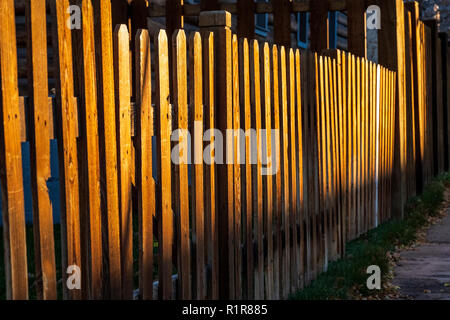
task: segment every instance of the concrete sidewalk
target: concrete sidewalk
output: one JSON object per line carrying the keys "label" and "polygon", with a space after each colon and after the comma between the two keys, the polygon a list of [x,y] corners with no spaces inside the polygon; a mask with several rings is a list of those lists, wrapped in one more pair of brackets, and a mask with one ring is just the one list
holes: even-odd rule
{"label": "concrete sidewalk", "polygon": [[450,300],[450,209],[447,209],[447,216],[437,224],[432,226],[428,231],[427,236],[427,243],[424,244],[411,251],[404,251],[400,253],[400,260],[398,264],[394,269],[395,278],[393,280],[393,284],[400,287],[400,293],[417,300]]}

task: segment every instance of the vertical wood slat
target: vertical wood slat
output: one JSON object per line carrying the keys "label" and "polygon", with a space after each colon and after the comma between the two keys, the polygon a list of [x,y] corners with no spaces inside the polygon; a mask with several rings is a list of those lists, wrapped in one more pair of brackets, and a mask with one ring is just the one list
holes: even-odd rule
{"label": "vertical wood slat", "polygon": [[337,103],[336,80],[336,60],[329,57],[329,78],[331,110],[331,116],[332,142],[332,160],[333,158],[332,166],[333,182],[332,180],[333,191],[332,196],[333,214],[331,222],[331,228],[330,232],[332,249],[331,261],[336,261],[338,253],[339,231],[339,217],[341,209],[340,207],[339,180],[338,173],[340,164],[338,159],[339,149],[339,140],[337,117]]}
{"label": "vertical wood slat", "polygon": [[408,140],[409,142],[407,146],[408,152],[408,168],[408,198],[416,195],[416,179],[415,175],[416,167],[416,159],[415,157],[416,153],[415,146],[416,148],[415,121],[415,116],[414,112],[416,107],[416,98],[414,92],[415,83],[414,74],[414,59],[415,61],[414,52],[415,40],[413,36],[414,32],[413,31],[414,24],[411,12],[406,3],[405,6],[405,32],[406,54],[406,61],[408,65],[405,71],[406,75],[406,83],[407,105],[411,107],[406,108],[407,114],[407,122],[409,125],[407,126]]}
{"label": "vertical wood slat", "polygon": [[195,268],[196,290],[196,298],[201,300],[206,298],[205,275],[204,263],[205,259],[204,242],[204,219],[205,215],[204,208],[204,193],[203,160],[203,122],[202,73],[202,49],[200,33],[192,33],[189,40],[190,54],[189,68],[190,88],[190,125],[191,131],[193,134],[193,153],[194,159],[193,187],[194,193],[192,201],[193,205],[193,217],[192,221],[193,233],[193,238],[195,238]]}
{"label": "vertical wood slat", "polygon": [[277,46],[273,45],[271,48],[272,83],[273,89],[273,95],[272,112],[274,116],[273,121],[273,129],[278,133],[275,137],[274,154],[275,161],[279,169],[277,171],[275,176],[274,191],[274,217],[276,222],[275,225],[275,239],[276,237],[274,252],[274,298],[279,300],[282,296],[282,289],[283,285],[282,280],[282,273],[284,272],[282,268],[282,234],[281,236],[282,224],[281,218],[282,216],[282,201],[281,176],[282,172],[280,135],[281,135],[280,127],[279,78],[279,55]]}
{"label": "vertical wood slat", "polygon": [[[219,294],[218,281],[218,235],[217,222],[218,218],[217,214],[216,197],[216,182],[215,155],[212,149],[215,149],[215,141],[214,132],[211,132],[210,142],[211,141],[211,151],[210,155],[211,164],[206,166],[205,179],[205,193],[206,201],[205,205],[206,219],[205,217],[206,229],[207,261],[210,271],[210,276],[208,280],[210,286],[209,291],[209,296],[213,299],[218,299]],[[204,43],[204,69],[205,93],[204,97],[205,105],[205,130],[212,130],[216,128],[215,123],[215,108],[214,55],[214,34],[210,32],[203,35]]]}
{"label": "vertical wood slat", "polygon": [[166,16],[165,14],[166,24],[166,33],[170,36],[178,29],[182,29],[184,26],[183,8],[184,0],[168,0],[165,4]]}
{"label": "vertical wood slat", "polygon": [[357,0],[347,0],[347,4],[348,30],[348,51],[351,52],[357,56],[365,58],[367,57],[366,34],[367,30],[366,23],[366,10],[365,1]]}
{"label": "vertical wood slat", "polygon": [[284,266],[282,275],[283,283],[283,297],[288,297],[290,286],[290,268],[291,264],[289,247],[290,241],[290,220],[289,220],[291,209],[290,210],[289,169],[289,158],[288,154],[289,150],[289,123],[288,106],[287,59],[286,48],[282,46],[280,49],[280,77],[281,113],[282,117],[281,122],[281,138],[282,180],[282,213],[284,237],[283,262]]}
{"label": "vertical wood slat", "polygon": [[310,76],[308,80],[313,82],[315,86],[311,85],[308,89],[310,109],[311,109],[310,116],[310,123],[311,129],[309,133],[312,137],[310,142],[311,154],[310,164],[315,169],[311,173],[311,184],[313,188],[309,194],[314,195],[314,200],[310,199],[311,206],[310,229],[310,236],[312,244],[310,259],[311,261],[311,280],[317,276],[319,263],[318,265],[317,259],[319,254],[319,245],[317,228],[318,226],[317,219],[320,208],[320,198],[319,194],[320,190],[320,165],[318,160],[318,157],[320,150],[317,144],[319,126],[317,124],[318,119],[313,110],[317,110],[320,106],[317,93],[319,89],[319,82],[318,69],[319,71],[318,55],[315,53],[309,55],[309,60],[308,62],[312,67],[309,72]]}
{"label": "vertical wood slat", "polygon": [[379,62],[386,67],[397,71],[397,87],[396,116],[396,138],[394,160],[394,175],[392,199],[396,200],[392,202],[393,206],[392,210],[397,217],[404,217],[404,207],[406,200],[406,172],[405,168],[407,163],[406,148],[408,142],[406,134],[406,98],[405,59],[405,34],[404,5],[402,0],[389,1],[389,2],[377,0],[377,4],[381,7],[381,23],[383,26],[379,33]]}
{"label": "vertical wood slat", "polygon": [[[219,297],[222,299],[234,299],[235,286],[234,280],[234,232],[233,227],[234,223],[233,190],[233,179],[234,169],[233,165],[226,163],[217,166],[217,181],[221,181],[217,185],[218,207],[219,217],[219,253],[220,257],[227,257],[219,260]],[[224,145],[224,155],[228,156],[232,149],[232,137],[226,136],[226,128],[233,128],[232,97],[232,66],[231,27],[227,22],[225,26],[217,28],[216,36],[217,46],[216,53],[217,55],[216,72],[218,76],[216,86],[216,110],[218,111],[216,117],[217,129],[221,131],[225,138]]]}
{"label": "vertical wood slat", "polygon": [[100,179],[100,171],[99,148],[98,135],[97,84],[95,70],[95,50],[93,16],[93,9],[91,0],[82,2],[83,26],[83,73],[82,80],[83,86],[82,98],[83,102],[79,106],[81,118],[81,126],[85,136],[82,136],[82,144],[84,144],[84,150],[80,156],[84,156],[82,163],[86,166],[83,171],[86,175],[83,182],[89,187],[88,204],[88,225],[89,247],[90,253],[88,257],[89,268],[90,296],[93,299],[101,299],[103,287],[102,280],[102,262],[103,258],[102,245],[101,210]]}
{"label": "vertical wood slat", "polygon": [[[147,30],[139,30],[136,36],[136,84],[137,88],[136,93],[136,102],[138,106],[136,133],[136,183],[138,191],[139,238],[139,286],[141,293],[140,297],[145,300],[153,298],[153,218],[156,214],[155,199],[155,182],[153,178],[153,157],[152,138],[154,134],[154,111],[151,98],[151,67],[150,38]],[[180,274],[180,282],[183,282],[182,270],[179,270]]]}
{"label": "vertical wood slat", "polygon": [[326,179],[327,175],[326,168],[326,150],[325,152],[326,145],[325,133],[326,129],[324,125],[325,98],[324,89],[324,70],[323,57],[318,57],[318,71],[317,78],[318,76],[317,97],[316,119],[317,123],[317,136],[318,156],[317,160],[319,164],[319,206],[317,214],[320,216],[319,232],[319,244],[320,248],[318,254],[317,261],[319,268],[319,272],[322,272],[322,255],[326,253],[327,247],[324,247],[325,235],[322,229],[323,225],[322,223],[327,209],[325,196],[327,195],[326,190],[327,184]]}
{"label": "vertical wood slat", "polygon": [[116,25],[114,33],[114,57],[116,104],[117,149],[119,164],[119,192],[120,226],[122,285],[122,299],[133,299],[133,251],[132,204],[132,199],[131,190],[132,186],[131,175],[131,167],[132,163],[131,154],[131,97],[130,78],[129,35],[126,25]]}
{"label": "vertical wood slat", "polygon": [[28,275],[26,255],[25,212],[24,208],[20,134],[19,99],[17,73],[17,59],[15,35],[16,35],[14,17],[14,1],[7,0],[0,3],[0,32],[2,36],[0,40],[0,70],[1,80],[0,101],[1,105],[0,122],[0,157],[2,201],[2,205],[5,246],[5,267],[7,294],[7,299],[28,299]]}
{"label": "vertical wood slat", "polygon": [[361,173],[361,166],[362,162],[361,145],[362,145],[361,140],[361,61],[360,57],[356,57],[356,83],[355,81],[356,89],[356,135],[355,133],[356,141],[356,187],[357,197],[356,220],[356,237],[360,237],[361,233],[362,203],[362,196]]}
{"label": "vertical wood slat", "polygon": [[[54,42],[54,48],[57,53],[55,61],[58,74],[56,81],[57,101],[56,123],[58,136],[59,165],[60,169],[61,184],[62,232],[63,260],[63,270],[72,265],[81,266],[80,221],[79,184],[77,145],[76,107],[74,103],[73,92],[72,46],[70,29],[65,25],[69,16],[67,9],[69,5],[69,1],[51,1],[51,7],[55,25],[53,26]],[[81,290],[68,290],[67,286],[63,286],[64,297],[67,298],[77,299],[81,298]],[[65,283],[68,275],[63,271],[63,283]]]}
{"label": "vertical wood slat", "polygon": [[255,34],[255,21],[254,23],[255,4],[254,0],[237,0],[237,13],[238,19],[237,34],[239,38],[244,38],[253,39]]}
{"label": "vertical wood slat", "polygon": [[107,262],[106,266],[109,295],[111,299],[118,299],[122,296],[121,289],[121,266],[120,255],[121,251],[120,246],[120,226],[119,203],[118,175],[115,102],[114,84],[113,51],[111,12],[111,2],[107,0],[93,1],[96,52],[97,62],[97,71],[98,79],[97,92],[99,115],[99,130],[101,169],[101,192],[104,198],[102,198],[102,221],[106,226],[107,231],[105,237],[107,241],[107,247],[105,246],[105,253]]}
{"label": "vertical wood slat", "polygon": [[186,45],[186,38],[184,30],[179,29],[173,36],[173,65],[174,101],[174,113],[177,117],[173,119],[173,127],[179,130],[179,145],[182,150],[180,153],[180,164],[175,166],[174,181],[174,188],[179,196],[175,201],[176,221],[178,267],[179,283],[179,297],[182,299],[191,299],[191,268],[189,224],[189,192],[188,169],[188,148],[189,144],[188,127],[189,110],[187,103],[187,67],[186,62],[187,58]]}
{"label": "vertical wood slat", "polygon": [[305,263],[306,257],[305,253],[304,222],[305,211],[304,182],[304,169],[305,165],[304,161],[303,130],[303,116],[302,112],[303,102],[303,98],[302,91],[303,87],[301,84],[303,72],[303,67],[301,63],[300,51],[297,49],[295,52],[295,69],[296,75],[295,79],[296,83],[296,114],[297,132],[296,132],[298,140],[297,147],[297,158],[298,182],[299,186],[298,195],[299,196],[298,201],[299,207],[296,213],[298,221],[298,239],[293,239],[298,242],[299,250],[297,257],[298,274],[297,277],[298,285],[297,283],[298,288],[303,288],[305,284]]}
{"label": "vertical wood slat", "polygon": [[329,0],[315,0],[310,3],[310,33],[315,36],[311,36],[310,46],[311,50],[315,52],[320,52],[321,50],[329,48],[329,27],[328,14]]}
{"label": "vertical wood slat", "polygon": [[321,108],[317,108],[318,134],[318,138],[317,143],[320,148],[319,151],[318,158],[320,165],[321,171],[319,175],[321,186],[321,205],[318,212],[319,216],[319,227],[318,232],[320,247],[319,255],[317,260],[319,265],[318,270],[319,273],[323,272],[328,258],[328,241],[329,237],[327,233],[327,226],[329,210],[329,196],[328,189],[329,185],[328,180],[328,170],[329,166],[328,159],[329,155],[327,141],[328,143],[327,135],[329,132],[327,126],[326,112],[329,108],[328,101],[328,95],[326,91],[328,88],[328,78],[327,74],[328,70],[326,60],[324,63],[325,57],[319,56],[320,93],[318,93],[318,105]]}
{"label": "vertical wood slat", "polygon": [[[245,199],[243,202],[243,213],[245,216],[245,234],[244,234],[246,245],[246,268],[245,272],[247,281],[246,286],[246,298],[251,300],[254,296],[253,257],[253,230],[252,226],[253,222],[252,172],[252,153],[252,143],[250,135],[245,135],[245,172],[242,176],[242,182],[245,187],[244,189]],[[240,83],[241,87],[240,89],[241,111],[240,109],[241,123],[244,128],[245,132],[250,132],[252,124],[252,113],[250,102],[250,75],[249,44],[247,39],[241,39],[240,48],[240,63],[241,71]]]}
{"label": "vertical wood slat", "polygon": [[236,281],[235,290],[235,298],[238,300],[242,299],[242,277],[241,273],[242,269],[242,257],[241,218],[241,159],[240,148],[241,140],[240,132],[241,126],[240,119],[239,74],[239,49],[237,36],[233,34],[232,41],[232,52],[233,56],[232,60],[233,68],[233,104],[234,124],[233,122],[234,135],[233,139],[234,145],[234,211],[235,225],[234,223],[235,240],[235,277]]}
{"label": "vertical wood slat", "polygon": [[296,140],[296,106],[295,59],[294,50],[291,48],[288,53],[289,64],[288,65],[288,77],[289,89],[288,100],[289,104],[288,109],[289,119],[288,117],[289,125],[289,143],[288,148],[290,167],[289,166],[290,174],[290,181],[289,185],[290,199],[290,218],[289,216],[290,224],[289,233],[292,237],[291,242],[286,244],[290,247],[290,255],[291,259],[290,268],[290,284],[289,293],[293,293],[297,288],[298,271],[297,258],[298,253],[297,234],[297,209],[298,211],[297,202],[297,158],[296,149],[297,145]]}
{"label": "vertical wood slat", "polygon": [[30,151],[33,201],[35,252],[36,274],[38,279],[43,279],[37,282],[37,298],[53,300],[57,298],[56,285],[56,268],[55,261],[52,207],[46,182],[51,177],[50,158],[50,110],[48,106],[47,63],[46,51],[47,53],[46,8],[45,1],[26,1],[26,11],[28,39],[28,70],[29,95],[32,108],[30,126]]}
{"label": "vertical wood slat", "polygon": [[357,163],[358,162],[357,155],[357,93],[356,62],[357,61],[354,55],[351,55],[351,80],[349,84],[351,84],[351,102],[349,110],[352,119],[351,122],[352,157],[351,156],[352,166],[352,171],[351,175],[352,179],[352,200],[351,223],[351,237],[352,239],[356,238],[357,234],[357,212],[358,214],[357,205]]}
{"label": "vertical wood slat", "polygon": [[254,225],[255,227],[255,233],[257,253],[255,261],[256,267],[255,278],[254,282],[255,288],[255,299],[264,299],[264,259],[263,236],[263,199],[259,196],[263,191],[263,184],[261,172],[262,168],[262,145],[261,124],[262,120],[261,109],[261,90],[260,85],[261,81],[260,70],[260,64],[259,43],[255,39],[251,44],[250,51],[250,55],[252,60],[250,65],[253,85],[252,90],[252,103],[254,108],[252,111],[252,126],[256,131],[256,148],[257,154],[256,165],[252,174],[255,188],[254,197],[254,212],[256,212]]}
{"label": "vertical wood slat", "polygon": [[324,88],[326,108],[325,110],[326,142],[327,170],[327,183],[328,187],[327,194],[328,210],[325,216],[324,223],[324,231],[326,243],[325,244],[327,251],[323,262],[324,270],[328,270],[328,263],[332,258],[332,220],[334,213],[335,207],[333,202],[334,198],[334,181],[333,169],[334,165],[333,154],[333,142],[334,134],[332,126],[333,108],[333,102],[331,89],[332,83],[331,61],[329,57],[324,57],[324,74],[325,86]]}
{"label": "vertical wood slat", "polygon": [[169,69],[168,42],[166,32],[162,29],[155,39],[156,52],[157,56],[157,100],[156,125],[158,164],[158,195],[159,227],[159,250],[158,255],[159,261],[158,265],[159,269],[159,295],[161,299],[168,300],[172,298],[172,261],[173,227],[172,196],[171,175],[171,146],[172,116],[169,93]]}
{"label": "vertical wood slat", "polygon": [[265,144],[266,156],[265,163],[267,171],[264,180],[264,190],[266,193],[264,207],[264,214],[266,223],[264,227],[267,240],[267,258],[264,271],[265,275],[265,299],[273,299],[274,293],[274,272],[273,231],[273,215],[274,211],[273,186],[273,176],[276,172],[278,164],[276,164],[274,158],[275,154],[272,143],[277,136],[272,137],[272,117],[271,110],[272,106],[271,81],[271,76],[270,51],[268,43],[264,43],[262,60],[264,77],[263,106],[264,104],[263,119],[263,126],[266,131],[266,140]]}
{"label": "vertical wood slat", "polygon": [[271,0],[273,8],[274,39],[279,46],[291,47],[291,28],[290,30],[291,22],[291,5],[292,5],[290,0]]}

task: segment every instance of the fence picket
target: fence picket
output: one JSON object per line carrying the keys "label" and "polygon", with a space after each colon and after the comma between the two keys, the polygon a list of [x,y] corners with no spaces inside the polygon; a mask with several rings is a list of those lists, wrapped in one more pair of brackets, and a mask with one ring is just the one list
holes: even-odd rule
{"label": "fence picket", "polygon": [[[59,157],[60,161],[60,173],[62,189],[62,205],[62,229],[63,265],[63,270],[67,270],[67,267],[72,265],[81,266],[80,220],[79,183],[78,161],[77,150],[77,122],[75,114],[77,114],[73,93],[72,50],[71,35],[70,30],[66,26],[66,22],[69,17],[66,9],[70,3],[66,0],[62,1],[52,1],[51,4],[56,25],[54,27],[54,46],[58,57],[55,61],[58,74],[56,85],[57,98],[56,119]],[[81,290],[77,289],[73,290],[68,290],[67,286],[63,286],[64,297],[68,298],[77,299],[81,299]],[[67,279],[67,273],[63,272],[63,284]]]}
{"label": "fence picket", "polygon": [[187,68],[186,61],[187,57],[186,44],[186,36],[184,30],[177,30],[173,37],[173,76],[174,89],[176,93],[174,95],[174,109],[173,128],[179,130],[179,147],[183,150],[179,150],[181,159],[179,164],[175,165],[174,176],[174,188],[179,196],[174,198],[174,204],[176,216],[177,249],[179,284],[179,297],[182,299],[190,299],[192,290],[190,277],[191,269],[190,245],[189,218],[189,192],[188,169],[188,132],[189,128],[188,124],[189,114],[187,91]]}
{"label": "fence picket", "polygon": [[173,234],[172,190],[171,174],[172,176],[171,147],[172,117],[171,107],[169,99],[169,77],[168,42],[166,32],[162,29],[155,38],[155,42],[157,57],[157,96],[156,129],[157,143],[158,165],[158,201],[157,206],[159,214],[158,251],[159,289],[159,296],[163,299],[167,300],[172,299],[172,256]]}
{"label": "fence picket", "polygon": [[99,140],[97,106],[97,84],[95,72],[95,50],[93,16],[93,9],[91,0],[82,2],[83,24],[83,65],[82,88],[84,89],[82,93],[82,102],[79,106],[80,117],[81,121],[80,126],[83,133],[82,138],[83,150],[80,155],[84,166],[83,171],[85,175],[83,184],[89,189],[88,198],[88,210],[84,214],[89,216],[84,218],[86,226],[83,228],[83,232],[89,231],[84,235],[89,238],[89,250],[85,247],[87,258],[89,262],[89,278],[88,285],[90,288],[90,297],[93,299],[101,299],[103,293],[102,274],[103,261],[102,235],[100,177]]}
{"label": "fence picket", "polygon": [[138,191],[139,243],[139,278],[140,298],[147,300],[153,298],[153,252],[154,242],[153,219],[156,213],[155,192],[155,182],[153,176],[153,157],[152,138],[154,135],[154,109],[152,105],[152,101],[150,37],[147,30],[139,30],[135,38],[137,51],[136,58],[136,82],[137,86],[136,95],[136,103],[138,107],[136,123],[136,132],[135,136],[136,140],[136,184]]}
{"label": "fence picket", "polygon": [[117,140],[119,167],[119,198],[121,253],[122,287],[122,299],[133,299],[133,239],[132,216],[132,199],[131,190],[132,186],[131,175],[131,167],[132,163],[131,154],[131,113],[130,96],[131,90],[130,85],[130,73],[129,36],[126,25],[117,25],[114,34],[114,57],[116,104]]}
{"label": "fence picket", "polygon": [[266,282],[265,291],[265,295],[266,299],[273,299],[274,282],[273,233],[273,215],[274,211],[273,186],[273,175],[275,172],[277,164],[273,161],[275,153],[272,141],[277,138],[272,136],[272,116],[271,111],[272,105],[271,96],[271,75],[270,52],[268,43],[264,43],[262,60],[263,62],[264,82],[263,101],[264,109],[263,126],[266,131],[266,167],[268,171],[264,179],[264,189],[266,192],[264,207],[264,214],[266,223],[264,227],[267,240],[267,258],[265,262],[265,270],[264,268]]}
{"label": "fence picket", "polygon": [[[244,186],[245,198],[243,202],[243,212],[245,215],[245,232],[244,234],[246,246],[246,268],[245,273],[247,281],[246,286],[246,295],[247,299],[252,299],[254,296],[254,290],[253,263],[254,259],[253,254],[253,230],[252,226],[253,222],[253,202],[252,193],[253,189],[251,156],[252,144],[251,135],[246,135],[245,138],[245,174],[242,175],[242,182]],[[241,109],[240,113],[241,119],[245,132],[250,132],[252,125],[252,113],[250,101],[250,76],[249,45],[248,40],[244,38],[241,41],[240,47],[241,85],[240,91]]]}
{"label": "fence picket", "polygon": [[[56,285],[56,267],[54,251],[53,212],[48,191],[47,185],[38,181],[46,181],[51,177],[50,158],[50,132],[49,128],[50,110],[48,106],[47,62],[46,55],[47,50],[46,17],[45,1],[26,1],[26,8],[28,39],[27,47],[29,51],[28,56],[29,80],[29,95],[32,108],[30,115],[30,140],[32,180],[34,227],[36,274],[38,279],[46,279],[45,286],[42,280],[37,282],[37,298],[53,300],[57,298]],[[99,256],[99,252],[94,252],[95,258]],[[21,114],[21,120],[25,120]]]}
{"label": "fence picket", "polygon": [[205,263],[204,220],[205,216],[204,207],[204,185],[203,152],[203,131],[204,123],[203,116],[202,57],[201,53],[202,49],[200,33],[192,33],[189,40],[190,54],[189,68],[190,86],[190,128],[193,135],[193,159],[194,163],[193,186],[194,195],[192,200],[193,208],[192,223],[195,248],[195,266],[196,294],[196,298],[200,300],[204,299],[206,294],[204,261]]}
{"label": "fence picket", "polygon": [[0,65],[1,81],[0,100],[1,104],[0,123],[0,158],[2,202],[2,207],[4,228],[6,275],[7,297],[11,299],[28,299],[28,274],[26,254],[25,213],[23,194],[23,177],[21,160],[19,101],[17,70],[17,54],[15,37],[14,6],[14,0],[7,0],[0,3],[0,14],[2,18],[0,22]]}

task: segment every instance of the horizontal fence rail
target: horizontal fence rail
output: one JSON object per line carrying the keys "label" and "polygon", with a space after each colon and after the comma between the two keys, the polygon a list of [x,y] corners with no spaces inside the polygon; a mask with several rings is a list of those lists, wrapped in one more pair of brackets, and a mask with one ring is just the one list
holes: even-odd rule
{"label": "horizontal fence rail", "polygon": [[[2,251],[5,274],[0,274],[0,294],[10,299],[230,299],[285,299],[314,280],[332,262],[345,255],[345,244],[392,218],[393,182],[398,131],[398,73],[355,55],[337,50],[324,50],[321,54],[237,37],[232,32],[230,15],[224,12],[209,12],[200,17],[201,32],[167,34],[164,29],[152,37],[145,28],[132,35],[124,24],[111,29],[111,1],[82,1],[83,26],[80,32],[66,28],[68,0],[50,1],[54,24],[56,95],[48,97],[46,46],[45,0],[27,1],[29,67],[29,96],[19,98],[13,0],[2,0],[0,6],[0,49],[0,169],[4,241]],[[411,37],[411,71],[408,89],[417,105],[411,113],[413,143],[407,157],[417,157],[407,172],[423,174],[425,184],[433,177],[433,117],[432,100],[431,30],[418,20]],[[22,143],[29,143],[33,210],[32,231],[25,223]],[[47,183],[52,176],[50,142],[57,140],[60,184],[61,224],[52,223],[57,211]],[[130,58],[130,40],[135,48],[134,65]],[[412,195],[416,179],[409,186]]]}

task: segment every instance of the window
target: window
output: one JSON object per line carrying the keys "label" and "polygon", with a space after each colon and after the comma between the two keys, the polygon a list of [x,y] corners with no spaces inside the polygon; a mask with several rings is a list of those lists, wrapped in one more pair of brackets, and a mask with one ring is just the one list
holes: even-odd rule
{"label": "window", "polygon": [[[269,31],[268,20],[268,14],[256,14],[255,17],[255,33],[260,36],[265,37],[266,37]],[[257,0],[257,2],[268,2],[268,0]]]}
{"label": "window", "polygon": [[297,16],[298,25],[297,32],[297,43],[299,47],[306,49],[308,46],[309,19],[309,13],[305,12],[299,12]]}

